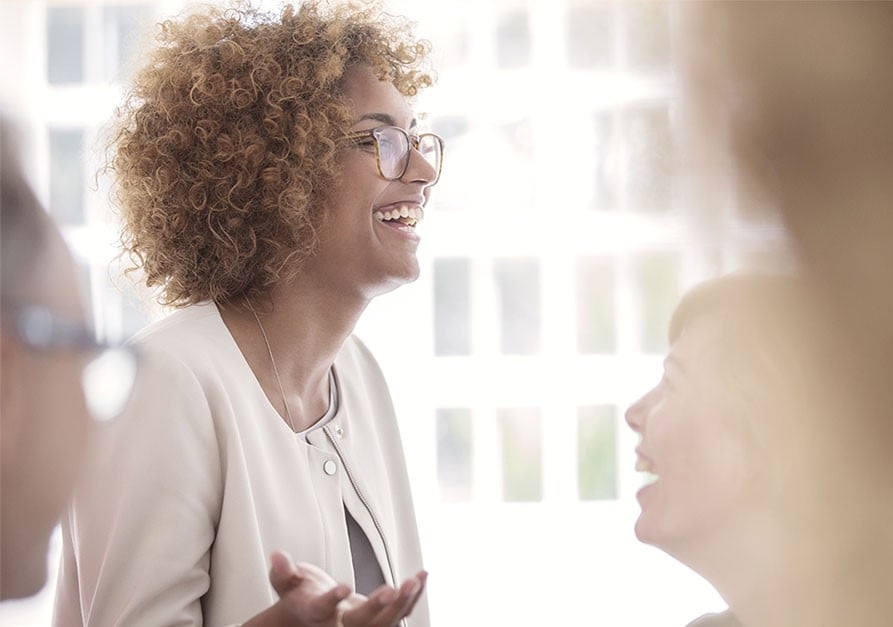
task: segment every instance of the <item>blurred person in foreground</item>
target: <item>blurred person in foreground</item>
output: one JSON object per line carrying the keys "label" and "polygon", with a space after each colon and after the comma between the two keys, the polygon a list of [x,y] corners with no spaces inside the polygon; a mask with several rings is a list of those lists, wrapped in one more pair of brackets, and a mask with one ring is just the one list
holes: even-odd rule
{"label": "blurred person in foreground", "polygon": [[[725,2],[683,4],[680,8],[680,65],[688,132],[686,138],[701,169],[715,168],[710,181],[720,189],[734,185],[737,206],[752,219],[764,214],[781,218],[806,280],[819,298],[817,307],[827,313],[839,349],[821,365],[836,384],[834,404],[841,409],[821,424],[804,415],[802,429],[830,431],[839,439],[825,462],[837,471],[811,487],[826,495],[823,518],[837,529],[833,540],[829,540],[826,567],[843,580],[839,589],[815,600],[866,613],[865,620],[841,620],[837,624],[890,624],[889,576],[883,564],[893,562],[893,459],[889,453],[893,440],[893,155],[893,83],[890,79],[890,60],[893,56],[893,2]],[[836,540],[847,542],[853,537],[865,538],[864,557],[851,567],[831,559]]]}
{"label": "blurred person in foreground", "polygon": [[[372,299],[418,278],[418,224],[441,170],[442,139],[420,130],[412,98],[434,80],[426,69],[428,44],[413,37],[410,22],[384,12],[380,5],[305,1],[268,13],[241,2],[229,8],[204,6],[159,25],[156,44],[134,77],[110,138],[110,165],[121,215],[123,248],[159,300],[178,309],[140,332],[132,341],[145,356],[144,377],[127,411],[102,440],[90,480],[84,482],[63,522],[63,557],[54,618],[57,625],[300,625],[296,609],[305,587],[284,595],[281,582],[304,582],[281,556],[274,559],[273,586],[267,580],[268,555],[278,548],[370,597],[359,608],[338,602],[317,617],[332,626],[427,625],[426,578],[398,424],[385,379],[370,351],[352,333],[359,318]],[[405,341],[395,311],[393,342]]]}
{"label": "blurred person in foreground", "polygon": [[636,494],[642,510],[635,527],[636,537],[665,551],[709,580],[730,606],[726,613],[698,618],[691,627],[769,627],[853,625],[879,627],[889,625],[893,610],[888,572],[890,560],[890,499],[881,490],[866,502],[861,490],[864,484],[877,491],[867,465],[853,467],[854,441],[846,434],[852,423],[845,382],[835,375],[833,361],[849,350],[810,284],[795,277],[741,274],[707,281],[685,295],[673,315],[669,331],[671,345],[660,383],[626,411],[627,422],[640,436],[636,469],[650,474],[652,481]]}
{"label": "blurred person in foreground", "polygon": [[[129,351],[102,346],[94,338],[77,286],[73,260],[59,232],[29,187],[19,160],[16,130],[5,113],[0,118],[0,312],[3,321],[0,353],[0,521],[0,599],[27,597],[39,591],[45,583],[49,539],[83,467],[93,429],[92,421],[113,418],[129,395],[136,364]],[[103,384],[117,388],[111,392],[103,390]]]}
{"label": "blurred person in foreground", "polygon": [[[807,281],[817,290],[847,350],[824,365],[847,385],[841,387],[850,411],[845,417],[847,446],[840,449],[852,471],[841,474],[838,480],[863,493],[863,503],[893,500],[893,462],[888,452],[893,441],[893,246],[893,81],[890,77],[890,61],[893,56],[893,2],[724,2],[683,4],[680,8],[680,66],[687,125],[686,141],[701,177],[725,193],[734,188],[735,202],[744,216],[758,220],[763,215],[780,217]],[[854,532],[861,517],[872,515],[857,509],[851,517]]]}

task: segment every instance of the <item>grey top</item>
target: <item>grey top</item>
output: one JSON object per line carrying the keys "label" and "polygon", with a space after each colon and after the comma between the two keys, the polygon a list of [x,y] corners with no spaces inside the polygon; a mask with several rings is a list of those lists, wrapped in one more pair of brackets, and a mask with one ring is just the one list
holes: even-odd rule
{"label": "grey top", "polygon": [[356,592],[363,595],[368,596],[377,588],[385,583],[384,577],[368,538],[359,525],[345,508],[345,513],[352,559]]}

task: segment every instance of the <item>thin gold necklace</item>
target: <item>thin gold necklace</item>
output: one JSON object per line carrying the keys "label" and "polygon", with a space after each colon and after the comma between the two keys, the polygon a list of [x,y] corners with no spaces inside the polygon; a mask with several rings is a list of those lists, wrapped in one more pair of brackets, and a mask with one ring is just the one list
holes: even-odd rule
{"label": "thin gold necklace", "polygon": [[293,432],[297,433],[283,388],[281,380],[268,338],[264,328],[255,310],[245,295],[244,300],[254,317],[260,330],[268,352],[274,373],[282,399],[289,425]]}

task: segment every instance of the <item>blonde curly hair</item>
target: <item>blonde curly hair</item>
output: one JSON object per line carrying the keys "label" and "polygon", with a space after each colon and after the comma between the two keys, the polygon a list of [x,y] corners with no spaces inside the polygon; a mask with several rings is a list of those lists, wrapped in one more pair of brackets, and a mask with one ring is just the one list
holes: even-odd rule
{"label": "blonde curly hair", "polygon": [[122,220],[121,245],[135,269],[144,271],[146,286],[160,288],[160,303],[180,307],[203,301],[227,302],[242,296],[263,296],[275,282],[294,276],[318,245],[318,231],[324,220],[326,191],[339,184],[338,146],[353,121],[342,93],[344,73],[355,65],[369,65],[380,79],[389,82],[409,98],[434,82],[426,63],[431,44],[414,38],[409,21],[383,13],[376,4],[327,6],[311,0],[295,8],[289,5],[273,16],[244,3],[228,9],[212,8],[160,24],[156,46],[137,76],[113,123],[107,168],[115,178],[114,198]]}

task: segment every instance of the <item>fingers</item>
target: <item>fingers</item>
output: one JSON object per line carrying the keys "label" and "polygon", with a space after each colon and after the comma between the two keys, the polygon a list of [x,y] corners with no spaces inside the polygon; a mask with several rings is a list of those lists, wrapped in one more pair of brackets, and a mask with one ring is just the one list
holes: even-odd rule
{"label": "fingers", "polygon": [[286,554],[276,551],[271,554],[271,565],[269,573],[269,580],[274,589],[280,597],[284,595],[290,590],[300,585],[301,577],[295,568],[291,559]]}
{"label": "fingers", "polygon": [[427,572],[422,571],[414,577],[408,580],[403,583],[400,588],[397,603],[394,603],[392,608],[385,608],[377,618],[384,625],[392,625],[401,619],[409,615],[414,608],[416,603],[423,593],[427,577]]}
{"label": "fingers", "polygon": [[391,627],[401,619],[409,615],[423,592],[428,573],[422,572],[407,580],[397,589],[386,586],[382,586],[372,593],[366,601],[345,612],[343,618],[344,627]]}
{"label": "fingers", "polygon": [[415,577],[421,582],[408,610],[405,615],[409,615],[423,593],[425,588],[428,576],[427,571],[420,571]]}
{"label": "fingers", "polygon": [[334,615],[339,604],[351,595],[351,590],[347,585],[339,584],[326,592],[309,600],[307,604],[307,615],[316,618],[322,618]]}

